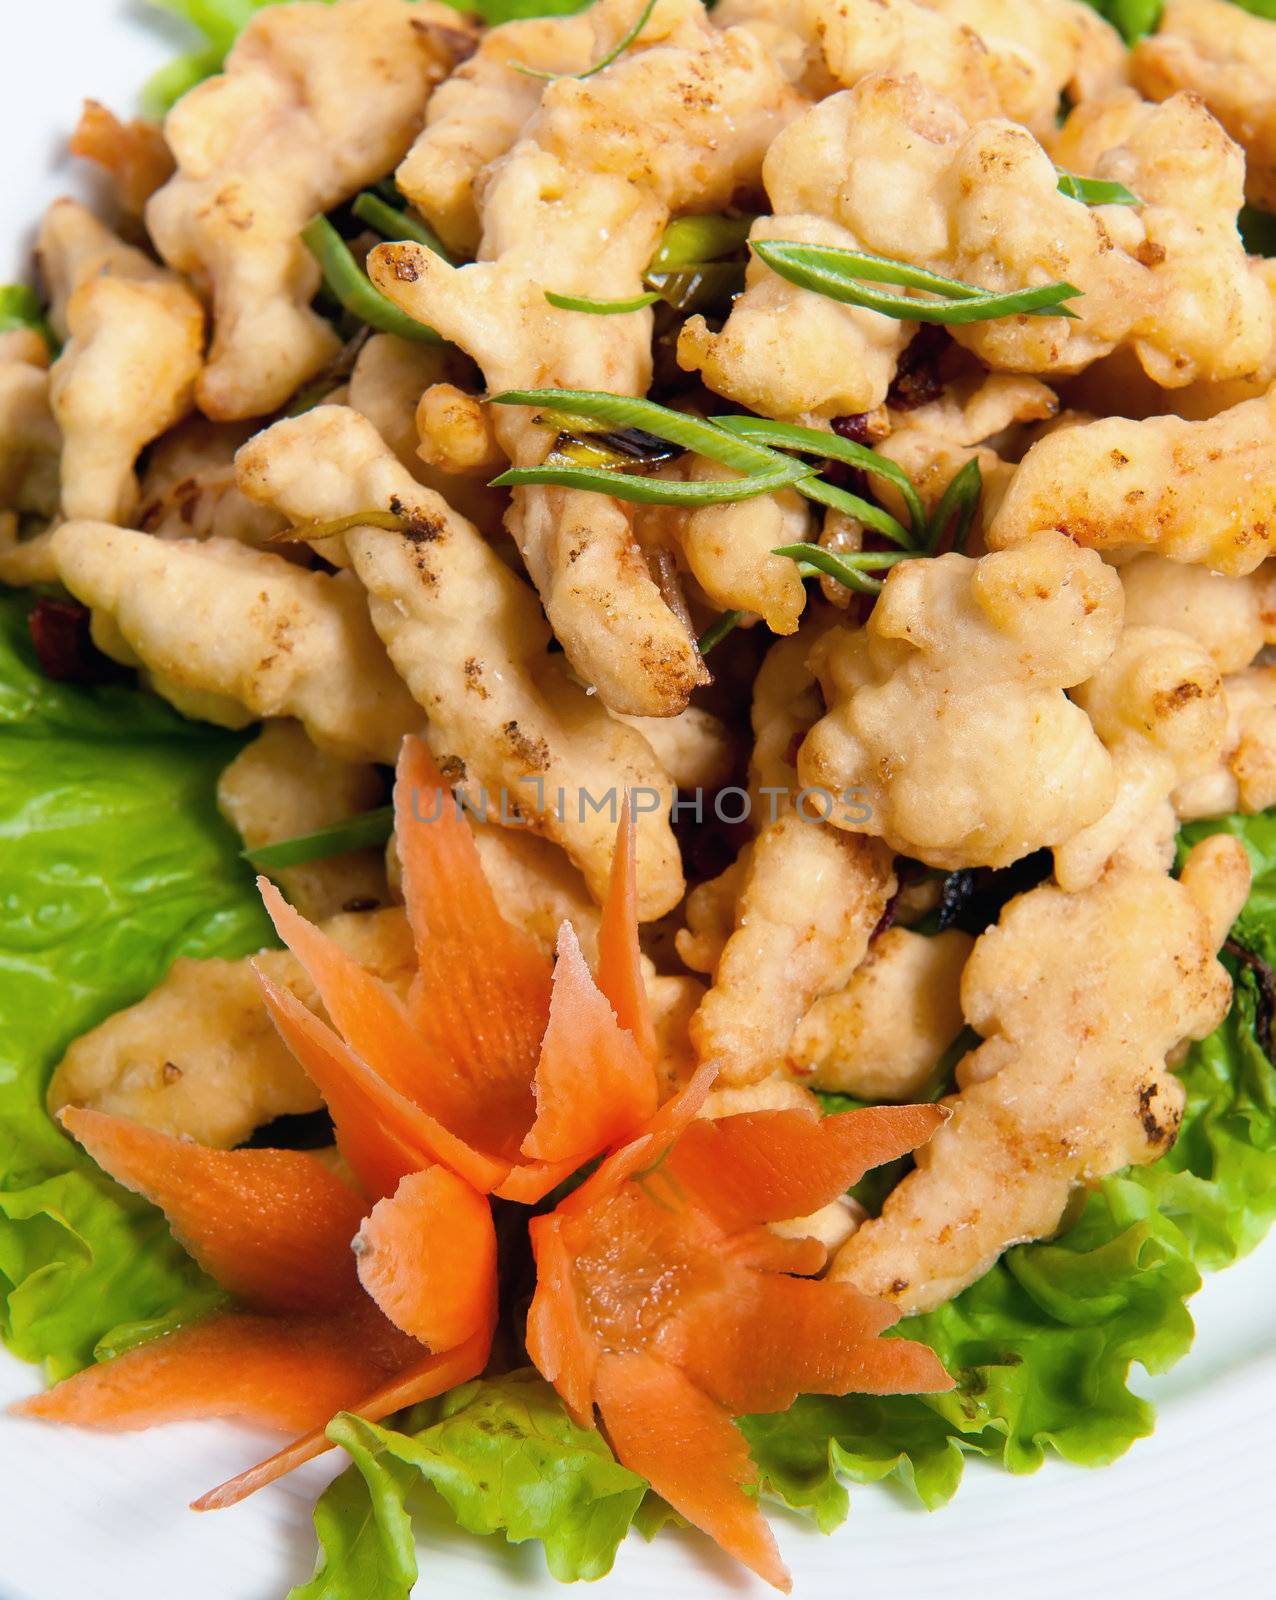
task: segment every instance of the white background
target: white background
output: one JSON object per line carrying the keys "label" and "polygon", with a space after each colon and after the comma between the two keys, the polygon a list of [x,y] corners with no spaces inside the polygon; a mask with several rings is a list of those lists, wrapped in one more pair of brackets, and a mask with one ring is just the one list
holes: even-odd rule
{"label": "white background", "polygon": [[[927,1516],[886,1485],[854,1490],[852,1517],[840,1534],[825,1540],[783,1514],[774,1518],[801,1600],[974,1600],[1003,1595],[1025,1600],[1204,1600],[1226,1594],[1253,1600],[1276,1596],[1276,1240],[1209,1285],[1194,1306],[1201,1332],[1194,1353],[1167,1378],[1137,1384],[1161,1404],[1159,1431],[1113,1467],[1096,1474],[1053,1462],[1035,1477],[1018,1480],[973,1461],[955,1503]],[[0,1417],[0,1600],[276,1600],[309,1574],[313,1550],[309,1505],[333,1466],[322,1462],[234,1510],[200,1517],[184,1510],[188,1500],[257,1457],[272,1441],[226,1425],[203,1423],[120,1437],[63,1431]],[[0,0],[0,280],[21,271],[40,205],[76,184],[61,149],[85,93],[126,113],[147,74],[172,56],[182,34],[130,0]],[[559,1596],[534,1545],[511,1551],[437,1525],[423,1530],[421,1593],[447,1600]],[[691,1600],[770,1593],[720,1559],[695,1535],[663,1535],[650,1549],[634,1537],[622,1549],[615,1574],[596,1592],[601,1600]],[[0,1405],[37,1387],[37,1374],[0,1352]]]}

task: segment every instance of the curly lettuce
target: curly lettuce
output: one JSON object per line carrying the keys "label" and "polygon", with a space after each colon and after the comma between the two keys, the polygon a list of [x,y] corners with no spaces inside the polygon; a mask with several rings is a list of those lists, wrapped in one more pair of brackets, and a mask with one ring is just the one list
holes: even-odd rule
{"label": "curly lettuce", "polygon": [[522,1371],[469,1383],[408,1413],[397,1428],[382,1427],[343,1413],[328,1427],[329,1438],[346,1449],[353,1463],[321,1496],[313,1516],[322,1551],[314,1580],[292,1592],[289,1600],[407,1600],[418,1574],[408,1497],[426,1483],[442,1498],[461,1527],[474,1534],[502,1534],[509,1543],[540,1540],[550,1573],[564,1582],[605,1576],[648,1491],[645,1480],[618,1464],[598,1432],[575,1424],[555,1392],[533,1372]]}
{"label": "curly lettuce", "polygon": [[0,812],[5,840],[4,896],[0,898],[0,1334],[14,1352],[60,1378],[91,1361],[100,1342],[118,1349],[121,1325],[180,1319],[207,1309],[218,1293],[171,1238],[160,1214],[104,1177],[59,1131],[44,1109],[48,1073],[72,1038],[150,990],[177,955],[239,955],[273,941],[234,836],[215,811],[214,783],[242,741],[184,720],[157,699],[123,686],[87,688],[52,682],[38,672],[27,631],[27,597],[0,596]]}

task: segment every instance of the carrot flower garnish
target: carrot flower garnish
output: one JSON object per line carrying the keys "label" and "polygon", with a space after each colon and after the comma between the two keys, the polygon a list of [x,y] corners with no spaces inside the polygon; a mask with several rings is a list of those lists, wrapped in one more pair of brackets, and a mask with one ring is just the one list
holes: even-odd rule
{"label": "carrot flower garnish", "polygon": [[952,1387],[933,1350],[911,1341],[878,1337],[899,1318],[897,1309],[844,1283],[811,1277],[824,1266],[826,1251],[815,1239],[779,1237],[763,1224],[812,1213],[841,1194],[869,1168],[924,1143],[946,1114],[936,1107],[882,1107],[822,1119],[813,1111],[758,1112],[712,1121],[692,1120],[713,1078],[704,1068],[691,1084],[552,1213],[530,1223],[538,1278],[528,1325],[528,1353],[580,1421],[589,1421],[596,1406],[618,1458],[722,1547],[780,1589],[790,1586],[772,1537],[749,1489],[757,1476],[734,1416],[784,1409],[800,1394],[932,1392]]}

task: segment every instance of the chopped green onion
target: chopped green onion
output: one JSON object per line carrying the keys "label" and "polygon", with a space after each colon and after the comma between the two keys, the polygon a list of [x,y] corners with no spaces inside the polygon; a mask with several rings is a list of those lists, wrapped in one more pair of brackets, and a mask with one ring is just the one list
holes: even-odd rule
{"label": "chopped green onion", "polygon": [[[861,306],[902,320],[961,325],[1017,314],[1073,317],[1077,314],[1060,303],[1082,292],[1064,281],[1005,293],[995,293],[897,261],[835,247],[769,240],[753,242],[751,248],[775,273],[789,281],[839,302]],[[933,292],[946,297],[937,301],[885,294],[863,287],[864,282],[884,282]]]}
{"label": "chopped green onion", "polygon": [[745,274],[744,262],[720,262],[697,263],[683,269],[653,272],[649,269],[643,280],[656,292],[656,296],[676,312],[684,314],[711,306],[728,299],[743,289]]}
{"label": "chopped green onion", "polygon": [[533,406],[570,414],[573,424],[582,419],[606,423],[616,427],[637,428],[747,474],[787,467],[798,469],[787,481],[812,476],[814,471],[777,452],[729,434],[712,422],[667,408],[649,400],[603,392],[547,389],[543,390],[509,391],[491,397],[495,403]]}
{"label": "chopped green onion", "polygon": [[353,851],[386,844],[394,827],[393,807],[387,806],[333,824],[308,834],[242,851],[242,856],[258,867],[267,870],[278,870]]}
{"label": "chopped green onion", "polygon": [[550,81],[556,81],[563,78],[586,79],[601,71],[611,64],[637,40],[655,8],[656,0],[648,0],[635,22],[616,44],[598,61],[583,71],[573,74],[564,74],[532,68],[517,62],[508,63],[517,71],[527,76]]}
{"label": "chopped green onion", "polygon": [[744,500],[795,485],[812,470],[798,462],[788,461],[783,467],[771,468],[733,479],[694,482],[668,481],[603,469],[548,467],[509,470],[492,480],[490,487],[516,487],[534,484],[550,484],[596,492],[629,502],[690,507]]}
{"label": "chopped green onion", "polygon": [[345,309],[361,321],[376,329],[418,342],[438,344],[443,342],[439,334],[414,320],[396,306],[374,286],[356,262],[347,245],[326,217],[317,216],[301,231],[301,239],[322,270],[326,284]]}
{"label": "chopped green onion", "polygon": [[451,264],[455,264],[436,234],[424,222],[389,204],[375,192],[363,191],[352,204],[352,213],[389,241],[413,240]]}
{"label": "chopped green onion", "polygon": [[678,448],[639,430],[619,430],[603,434],[585,431],[580,434],[568,430],[559,434],[552,449],[542,464],[550,466],[576,466],[618,468],[638,466],[650,470],[676,457],[680,452]]}
{"label": "chopped green onion", "polygon": [[[916,542],[923,539],[927,525],[925,509],[912,482],[898,465],[868,448],[830,432],[746,416],[723,416],[714,419],[716,426],[737,436],[760,444],[820,455],[854,467],[891,483],[906,502]],[[892,538],[904,531],[894,518],[888,518],[889,527],[865,517],[860,509],[848,511]],[[888,515],[875,507],[869,507],[879,519]],[[896,542],[909,543],[905,535]],[[859,508],[867,504],[857,498]]]}
{"label": "chopped green onion", "polygon": [[1140,198],[1119,182],[1083,177],[1058,168],[1057,189],[1062,194],[1090,206],[1110,204],[1137,206],[1144,204]]}
{"label": "chopped green onion", "polygon": [[545,290],[545,299],[556,308],[599,315],[627,314],[645,309],[661,297],[659,292],[649,292],[625,300],[612,300],[562,295]]}
{"label": "chopped green onion", "polygon": [[927,545],[929,552],[934,554],[948,526],[954,524],[952,550],[963,554],[982,491],[982,476],[977,457],[972,457],[955,475],[945,490],[931,521]]}
{"label": "chopped green onion", "polygon": [[395,512],[370,509],[332,520],[309,522],[286,528],[270,538],[268,542],[314,542],[338,536],[355,528],[370,527],[402,532],[410,528],[412,519]]}
{"label": "chopped green onion", "polygon": [[814,476],[793,486],[805,497],[854,519],[873,529],[908,551],[914,548],[914,541],[900,523],[886,511],[857,495],[828,483],[824,479]]}
{"label": "chopped green onion", "polygon": [[739,624],[745,613],[739,610],[729,610],[721,614],[704,632],[697,641],[698,650],[703,657],[711,650]]}
{"label": "chopped green onion", "polygon": [[916,559],[917,553],[909,551],[885,552],[856,552],[840,554],[815,545],[798,544],[774,548],[771,554],[790,558],[796,563],[802,578],[818,575],[829,576],[856,592],[872,595],[880,593],[883,581],[866,575],[872,569],[892,566],[903,560]]}
{"label": "chopped green onion", "polygon": [[648,265],[648,275],[699,267],[735,253],[745,245],[755,217],[751,214],[731,219],[719,213],[681,217],[668,224],[655,254]]}

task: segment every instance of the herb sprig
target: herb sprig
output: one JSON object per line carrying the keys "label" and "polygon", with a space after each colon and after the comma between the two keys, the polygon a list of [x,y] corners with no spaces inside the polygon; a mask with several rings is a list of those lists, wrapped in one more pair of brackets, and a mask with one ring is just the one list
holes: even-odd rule
{"label": "herb sprig", "polygon": [[[786,241],[752,241],[751,248],[773,271],[790,282],[842,303],[858,305],[901,320],[960,325],[992,320],[1014,314],[1076,318],[1076,313],[1061,303],[1082,293],[1066,281],[998,293],[898,261],[848,249]],[[865,286],[870,283],[884,283],[930,293],[940,297],[927,300],[885,293]]]}

